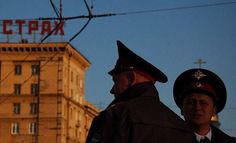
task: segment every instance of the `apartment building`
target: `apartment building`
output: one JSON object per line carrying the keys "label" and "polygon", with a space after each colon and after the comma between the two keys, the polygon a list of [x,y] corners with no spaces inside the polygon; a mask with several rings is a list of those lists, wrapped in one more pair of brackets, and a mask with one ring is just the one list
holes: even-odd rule
{"label": "apartment building", "polygon": [[76,143],[84,143],[93,117],[97,115],[100,110],[86,100],[84,96],[84,85],[86,70],[90,67],[90,63],[73,45],[63,42],[39,43],[29,43],[25,40],[19,43],[0,43],[0,143]]}

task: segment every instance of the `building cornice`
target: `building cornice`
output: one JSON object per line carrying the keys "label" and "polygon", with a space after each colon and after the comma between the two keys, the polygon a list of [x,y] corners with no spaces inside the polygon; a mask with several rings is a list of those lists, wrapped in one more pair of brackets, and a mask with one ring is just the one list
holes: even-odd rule
{"label": "building cornice", "polygon": [[47,43],[0,43],[0,53],[16,53],[14,54],[27,53],[37,54],[44,53],[54,53],[63,54],[71,58],[73,58],[81,64],[85,70],[89,67],[91,63],[90,63],[88,59],[83,55],[73,46],[69,43],[63,42],[51,42]]}

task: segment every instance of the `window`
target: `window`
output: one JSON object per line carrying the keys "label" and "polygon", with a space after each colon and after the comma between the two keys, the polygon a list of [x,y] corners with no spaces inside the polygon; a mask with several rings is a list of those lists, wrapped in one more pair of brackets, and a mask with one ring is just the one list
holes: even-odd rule
{"label": "window", "polygon": [[15,75],[21,75],[22,70],[22,66],[20,65],[15,65]]}
{"label": "window", "polygon": [[37,104],[35,103],[30,103],[30,114],[36,114],[38,111]]}
{"label": "window", "polygon": [[33,122],[29,124],[29,134],[35,134],[37,129],[36,127],[37,127],[36,123],[34,122]]}
{"label": "window", "polygon": [[39,75],[40,70],[40,66],[38,65],[33,65],[31,66],[32,70],[32,75]]}
{"label": "window", "polygon": [[21,84],[14,84],[14,95],[20,95],[21,93]]}
{"label": "window", "polygon": [[12,123],[11,128],[11,134],[19,134],[20,126],[20,124],[18,123]]}
{"label": "window", "polygon": [[31,95],[38,95],[39,93],[39,85],[37,84],[31,84]]}
{"label": "window", "polygon": [[13,113],[16,114],[20,114],[20,106],[21,108],[20,103],[13,103]]}

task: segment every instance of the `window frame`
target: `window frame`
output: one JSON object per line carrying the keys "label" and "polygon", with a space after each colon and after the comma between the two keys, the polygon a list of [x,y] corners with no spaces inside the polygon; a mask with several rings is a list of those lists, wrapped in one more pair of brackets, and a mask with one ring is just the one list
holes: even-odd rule
{"label": "window frame", "polygon": [[18,64],[16,64],[15,67],[15,75],[21,75],[22,73],[22,65]]}
{"label": "window frame", "polygon": [[21,104],[19,103],[13,103],[13,114],[20,114],[21,110]]}
{"label": "window frame", "polygon": [[21,93],[21,84],[15,83],[14,86],[14,95],[20,95]]}
{"label": "window frame", "polygon": [[31,95],[36,96],[39,94],[39,84],[35,83],[32,83],[31,86]]}
{"label": "window frame", "polygon": [[40,66],[38,64],[35,64],[31,65],[31,74],[34,75],[39,75],[40,71]]}
{"label": "window frame", "polygon": [[11,133],[12,135],[16,135],[20,133],[20,123],[16,122],[14,123],[12,123],[11,126]]}
{"label": "window frame", "polygon": [[30,102],[30,114],[34,114],[33,115],[38,113],[38,110],[37,103],[32,102],[31,104]]}
{"label": "window frame", "polygon": [[37,128],[37,123],[35,122],[30,122],[29,125],[29,134],[33,134],[32,135],[36,134]]}

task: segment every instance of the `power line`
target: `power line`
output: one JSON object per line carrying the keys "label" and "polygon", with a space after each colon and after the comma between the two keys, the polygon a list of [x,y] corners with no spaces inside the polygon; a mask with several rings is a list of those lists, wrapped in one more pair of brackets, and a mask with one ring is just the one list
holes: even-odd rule
{"label": "power line", "polygon": [[[48,58],[50,59],[46,60],[46,62],[42,65],[38,65],[40,66],[39,69],[40,70],[48,63],[53,60],[53,59],[56,55],[60,53],[58,50],[55,54]],[[26,84],[33,76],[32,72],[31,75],[26,78],[26,80],[25,80],[20,84],[22,85]],[[0,104],[4,103],[8,98],[14,95],[14,93],[12,93],[7,96],[1,101],[0,100]],[[68,42],[66,43],[65,44],[63,47],[66,47],[69,43]],[[13,73],[11,70],[9,73]],[[11,74],[8,74],[8,78],[9,76]],[[40,45],[43,43],[38,44]]]}
{"label": "power line", "polygon": [[189,6],[176,7],[170,8],[165,8],[157,9],[149,10],[137,11],[133,11],[121,13],[118,13],[118,15],[125,15],[136,14],[151,13],[163,12],[170,11],[182,10],[187,9],[203,8],[210,7],[212,7],[225,5],[229,5],[236,4],[236,1],[233,1],[229,2],[222,2],[218,3],[206,4],[195,5]]}
{"label": "power line", "polygon": [[[73,16],[63,17],[63,20],[67,20],[82,19],[95,18],[108,17],[112,16],[127,15],[139,14],[152,13],[164,12],[169,11],[173,11],[189,9],[201,8],[212,7],[220,6],[225,5],[229,5],[236,4],[236,1],[233,1],[229,2],[224,2],[218,3],[204,4],[188,6],[175,7],[169,8],[164,8],[148,10],[133,11],[125,12],[112,13],[98,14],[87,15]],[[38,18],[37,20],[57,20],[60,18],[50,17],[46,17],[42,18]]]}
{"label": "power line", "polygon": [[[85,25],[71,38],[70,39],[68,43],[67,41],[63,47],[65,47],[81,33],[86,27],[90,21],[92,19],[89,19]],[[48,37],[52,36],[51,35],[57,28],[61,24],[62,20],[63,19],[60,18],[59,17],[60,21],[54,29],[48,34],[44,37],[38,45],[39,47]],[[40,70],[49,62],[53,60],[53,58],[60,52],[57,52],[49,58],[50,59],[46,61],[42,66],[40,64],[39,70]],[[14,69],[8,73],[3,79],[3,80],[0,81],[0,84],[10,76],[14,71]],[[8,98],[14,95],[13,93],[9,95],[6,98],[1,101],[0,100],[0,104],[4,103]],[[22,84],[22,85],[26,84],[33,75],[32,73]],[[25,60],[33,53],[31,52],[23,59],[23,61],[27,61]],[[84,0],[85,2],[86,4],[86,0]],[[52,5],[54,5],[53,2]]]}
{"label": "power line", "polygon": [[[50,2],[57,16],[57,18],[49,17],[43,18],[39,18],[36,20],[60,20],[60,21],[54,29],[47,35],[43,38],[39,44],[39,46],[49,37],[50,37],[53,32],[53,30],[54,32],[59,25],[60,27],[61,22],[66,20],[70,20],[77,19],[87,18],[88,20],[82,28],[75,34],[70,38],[68,43],[64,46],[67,46],[67,44],[76,38],[87,26],[93,17],[94,18],[107,17],[121,15],[139,14],[146,13],[162,12],[167,11],[171,11],[187,9],[200,8],[217,6],[226,5],[236,4],[236,2],[234,1],[230,2],[226,2],[207,4],[196,5],[190,6],[186,6],[170,8],[166,8],[150,10],[136,11],[127,12],[117,13],[96,14],[92,14],[91,10],[88,5],[86,1],[87,0],[84,0],[88,13],[88,15],[77,16],[69,17],[62,18],[62,15],[59,15],[59,11],[58,10],[55,6],[53,2],[50,0]],[[0,82],[1,83],[9,77],[11,73],[13,73],[14,70],[13,70],[9,72]],[[28,54],[23,60],[24,62],[32,53],[32,52]],[[24,82],[25,84],[32,76],[32,75]],[[53,59],[54,55],[50,58],[48,59]],[[40,68],[41,70],[41,67]]]}
{"label": "power line", "polygon": [[[60,21],[53,30],[44,37],[38,45],[39,46],[49,37],[50,37],[55,30],[61,25],[62,19],[60,14],[59,19]],[[66,44],[62,47],[65,47],[80,34],[86,27],[89,23],[91,19],[89,19],[85,25],[73,36],[72,35],[72,39],[71,37],[68,43],[67,41]],[[8,73],[0,82],[0,84],[10,76],[14,71],[14,69]],[[57,53],[53,55],[52,55],[46,63],[40,67],[40,69],[53,59],[57,54]],[[50,0],[50,2],[54,10],[57,15],[58,11],[55,6],[53,2]],[[22,62],[26,61],[26,59],[34,52],[30,52],[23,60]],[[88,4],[87,4],[86,0],[84,0],[85,3],[89,13],[89,15],[91,14],[89,10]],[[32,77],[32,73],[23,83],[24,84]],[[4,100],[0,101],[0,104],[4,102],[4,101],[8,99],[9,96],[7,96]]]}
{"label": "power line", "polygon": [[[58,15],[58,11],[55,6],[53,2],[50,0],[50,2],[55,12],[59,18],[60,21],[53,30],[42,39],[38,46],[39,46],[49,37],[50,37],[53,32],[61,25],[62,19],[62,14]],[[70,38],[69,42],[68,42],[62,47],[66,47],[69,43],[70,42],[76,38],[87,26],[89,23],[91,19],[90,17],[89,19],[86,23],[75,35]],[[40,66],[39,71],[43,67],[54,58],[57,54],[57,53],[53,55],[49,58],[49,59],[45,64],[41,66],[39,65]],[[0,82],[0,84],[10,76],[14,71],[14,69],[8,73]],[[86,6],[88,11],[89,15],[93,15],[92,14],[90,10],[86,1],[87,0],[84,0]],[[34,75],[32,73],[22,84],[22,85],[28,82],[30,78]],[[10,95],[6,97],[6,98],[1,101],[0,100],[0,104],[6,101],[11,95],[10,93]],[[33,53],[31,52],[23,59],[23,61],[27,61],[25,60]],[[13,93],[12,94],[13,96]]]}
{"label": "power line", "polygon": [[50,3],[53,8],[54,11],[59,19],[59,23],[55,26],[53,30],[49,31],[51,32],[47,34],[41,41],[42,44],[47,38],[51,36],[54,31],[59,28],[59,27],[62,23],[62,13],[60,13],[58,9],[56,7],[52,1],[53,0],[50,0]]}
{"label": "power line", "polygon": [[[169,11],[173,11],[189,9],[201,8],[212,7],[227,5],[231,5],[236,4],[236,1],[232,1],[228,2],[223,2],[207,4],[203,4],[187,6],[176,7],[168,8],[152,9],[148,10],[130,11],[125,12],[111,13],[100,14],[84,15],[75,16],[61,17],[48,17],[34,18],[24,19],[27,20],[61,20],[59,19],[66,20],[83,19],[96,18],[107,17],[111,16],[126,15],[138,14],[153,13],[164,12]],[[17,19],[13,19],[11,20],[15,20]],[[1,18],[0,21],[2,21]],[[90,11],[91,13],[91,10]]]}
{"label": "power line", "polygon": [[[42,39],[40,43],[38,43],[38,47],[40,47],[40,46],[46,39],[50,37],[55,30],[60,26],[62,21],[60,19],[60,22],[55,26],[57,27],[53,27],[55,28],[49,32],[51,33],[49,33]],[[14,69],[8,73],[0,82],[0,84],[10,76],[14,71]],[[34,52],[30,51],[32,52],[28,52],[30,53],[28,54],[23,58],[22,62],[26,61],[26,59]]]}
{"label": "power line", "polygon": [[54,4],[52,0],[50,0],[50,3],[52,7],[58,18],[61,18],[61,14],[57,8]]}

